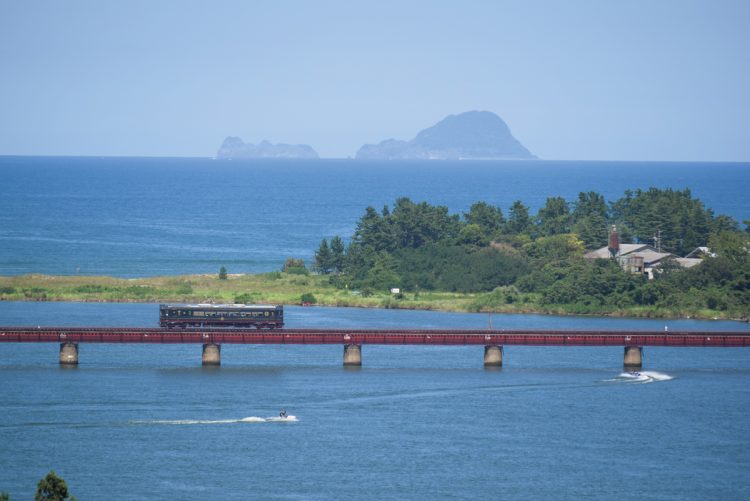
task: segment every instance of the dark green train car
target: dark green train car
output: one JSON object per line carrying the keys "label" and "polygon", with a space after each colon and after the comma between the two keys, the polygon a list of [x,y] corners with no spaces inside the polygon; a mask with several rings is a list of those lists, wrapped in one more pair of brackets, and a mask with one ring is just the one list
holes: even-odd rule
{"label": "dark green train car", "polygon": [[189,328],[211,327],[273,329],[283,327],[283,306],[279,305],[214,304],[161,304],[160,308],[160,326],[168,328]]}

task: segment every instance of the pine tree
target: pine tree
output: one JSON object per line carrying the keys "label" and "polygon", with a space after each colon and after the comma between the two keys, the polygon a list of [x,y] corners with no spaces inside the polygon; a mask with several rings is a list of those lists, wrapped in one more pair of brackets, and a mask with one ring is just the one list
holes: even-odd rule
{"label": "pine tree", "polygon": [[69,495],[68,489],[65,480],[57,476],[54,471],[50,471],[44,478],[39,481],[35,497],[35,501],[63,501],[67,499],[74,501],[75,498]]}
{"label": "pine tree", "polygon": [[501,230],[502,226],[505,223],[501,208],[489,205],[485,202],[475,202],[470,208],[469,213],[464,213],[464,217],[467,223],[477,225],[481,230],[485,237],[491,238]]}
{"label": "pine tree", "polygon": [[315,270],[322,274],[326,274],[330,273],[332,266],[333,257],[331,251],[329,247],[326,239],[324,238],[321,243],[319,248],[315,254]]}
{"label": "pine tree", "polygon": [[519,200],[514,202],[511,208],[510,208],[508,220],[505,229],[506,233],[516,235],[527,232],[528,229],[533,225],[530,217],[528,208]]}
{"label": "pine tree", "polygon": [[330,245],[331,253],[331,265],[333,270],[337,273],[343,272],[344,266],[345,253],[345,249],[344,244],[342,240],[339,236],[334,236],[331,241]]}
{"label": "pine tree", "polygon": [[608,216],[607,206],[604,197],[594,191],[586,193],[580,192],[572,214],[574,222],[572,228],[573,232],[577,234],[585,244],[586,248],[596,248],[601,247],[607,244],[608,232],[607,220]]}
{"label": "pine tree", "polygon": [[568,233],[570,232],[571,216],[567,202],[561,197],[548,197],[545,206],[539,210],[537,217],[539,228],[541,235],[546,236]]}
{"label": "pine tree", "polygon": [[221,280],[226,280],[227,278],[227,271],[225,267],[223,266],[221,266],[221,267],[218,274],[218,278]]}

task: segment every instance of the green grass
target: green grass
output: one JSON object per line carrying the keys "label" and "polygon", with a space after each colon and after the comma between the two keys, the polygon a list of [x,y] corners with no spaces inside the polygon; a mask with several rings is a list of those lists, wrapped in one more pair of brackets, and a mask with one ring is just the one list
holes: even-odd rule
{"label": "green grass", "polygon": [[599,315],[653,318],[732,318],[732,312],[701,309],[694,311],[657,309],[653,307],[634,307],[620,310],[600,309],[579,305],[541,305],[537,294],[520,293],[512,287],[503,287],[487,293],[456,293],[436,291],[421,291],[417,294],[406,292],[402,298],[396,298],[387,291],[373,291],[365,296],[362,292],[334,288],[326,276],[273,272],[256,275],[229,275],[227,280],[219,280],[216,275],[188,275],[126,279],[102,276],[52,276],[35,274],[12,277],[0,277],[0,301],[140,302],[188,302],[300,304],[302,294],[312,294],[317,301],[316,305],[346,307],[381,308],[469,312],[532,313],[571,315]]}

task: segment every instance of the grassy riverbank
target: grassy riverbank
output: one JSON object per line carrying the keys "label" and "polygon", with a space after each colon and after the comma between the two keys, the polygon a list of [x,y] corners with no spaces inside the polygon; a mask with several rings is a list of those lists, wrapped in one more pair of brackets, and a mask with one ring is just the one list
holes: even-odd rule
{"label": "grassy riverbank", "polygon": [[674,311],[649,307],[635,307],[623,310],[611,309],[582,310],[580,305],[539,305],[539,295],[531,293],[523,294],[507,288],[499,288],[489,293],[459,293],[428,291],[397,296],[384,291],[371,293],[337,288],[331,285],[327,276],[274,272],[256,275],[230,275],[223,281],[215,275],[190,275],[126,279],[100,276],[53,276],[36,274],[13,277],[0,277],[0,301],[138,302],[188,302],[301,304],[303,294],[313,294],[316,304],[328,306],[430,310],[465,312],[531,313],[571,315],[575,314],[663,318],[733,318],[728,312],[705,309],[692,311]]}

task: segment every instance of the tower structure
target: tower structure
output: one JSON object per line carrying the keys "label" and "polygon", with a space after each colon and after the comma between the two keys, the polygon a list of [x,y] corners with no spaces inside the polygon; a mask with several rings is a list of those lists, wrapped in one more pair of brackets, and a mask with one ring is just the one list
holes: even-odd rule
{"label": "tower structure", "polygon": [[609,233],[608,244],[608,249],[612,258],[616,258],[620,251],[619,239],[619,235],[616,228],[616,225],[612,225],[611,229]]}

